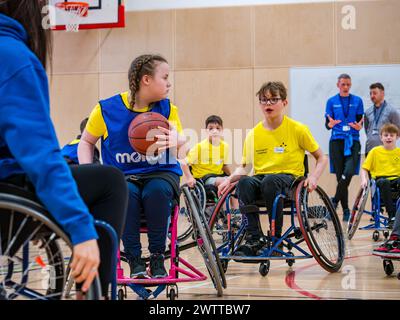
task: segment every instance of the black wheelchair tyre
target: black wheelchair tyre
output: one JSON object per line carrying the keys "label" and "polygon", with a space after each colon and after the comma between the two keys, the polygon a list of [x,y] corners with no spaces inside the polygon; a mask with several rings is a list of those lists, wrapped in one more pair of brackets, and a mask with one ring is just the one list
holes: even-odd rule
{"label": "black wheelchair tyre", "polygon": [[[329,272],[335,272],[339,271],[343,263],[345,255],[345,243],[340,221],[334,208],[329,198],[323,190],[319,186],[310,194],[304,184],[304,180],[297,185],[295,199],[296,210],[301,231],[306,242],[313,256],[320,265],[323,268]],[[323,232],[328,229],[333,233],[331,241],[335,248],[334,256],[330,256],[330,251],[325,248],[320,238]],[[314,194],[322,202],[318,205],[313,207],[311,198],[314,198]],[[313,218],[318,221],[313,223]],[[319,216],[316,214],[322,214]]]}
{"label": "black wheelchair tyre", "polygon": [[[203,184],[197,180],[194,190],[197,197],[200,201],[201,210],[198,211],[203,212],[204,212],[206,204],[206,193]],[[189,224],[186,229],[178,233],[177,238],[178,242],[183,242],[189,238],[193,233],[193,228],[192,224]],[[184,208],[184,207],[180,209],[186,210],[188,209]],[[186,219],[188,213],[184,213],[185,216],[186,214]]]}
{"label": "black wheelchair tyre", "polygon": [[214,286],[217,291],[218,296],[223,296],[223,284],[222,277],[225,277],[222,271],[222,275],[214,257],[218,256],[217,252],[213,252],[210,242],[213,242],[212,238],[209,238],[209,235],[206,231],[207,228],[204,228],[204,224],[208,227],[206,221],[202,221],[195,202],[193,199],[192,195],[187,186],[184,186],[182,189],[185,197],[185,201],[188,201],[187,205],[191,210],[191,215],[193,227],[196,238],[202,240],[202,245],[198,245],[198,249],[202,255]]}
{"label": "black wheelchair tyre", "polygon": [[193,199],[197,207],[199,214],[199,216],[210,243],[211,249],[215,258],[219,273],[222,283],[223,288],[227,287],[224,268],[218,253],[214,240],[212,236],[212,233],[208,225],[208,221],[204,213],[204,211],[200,211],[199,208],[201,204],[199,200],[196,195],[195,196],[194,194]]}
{"label": "black wheelchair tyre", "polygon": [[351,212],[350,221],[349,219],[347,234],[348,232],[348,239],[351,240],[357,230],[363,214],[368,197],[370,190],[370,188],[369,183],[366,188],[361,188],[358,192]]}
{"label": "black wheelchair tyre", "polygon": [[[64,292],[66,280],[66,274],[63,250],[72,253],[72,245],[68,237],[58,225],[52,221],[48,212],[38,203],[24,197],[0,192],[0,213],[1,223],[8,222],[2,225],[2,230],[8,230],[3,233],[8,235],[7,242],[7,246],[14,247],[11,251],[16,252],[12,255],[23,255],[24,246],[26,246],[31,253],[33,249],[39,250],[43,250],[39,256],[41,261],[49,270],[50,277],[46,280],[42,280],[43,285],[47,282],[48,287],[44,293],[37,289],[38,278],[30,282],[32,272],[42,272],[41,267],[36,267],[39,263],[36,261],[30,261],[30,254],[27,261],[23,262],[25,258],[21,258],[21,265],[26,262],[28,269],[24,273],[28,275],[26,283],[20,278],[20,268],[15,268],[14,262],[9,261],[6,267],[7,273],[0,286],[4,293],[7,289],[7,282],[19,288],[8,295],[6,299],[15,299],[21,297],[30,299],[51,300],[56,300],[64,298],[63,294]],[[97,277],[85,296],[86,299],[101,299],[101,288]],[[30,294],[29,298],[24,292]],[[62,242],[63,247],[59,246]]]}

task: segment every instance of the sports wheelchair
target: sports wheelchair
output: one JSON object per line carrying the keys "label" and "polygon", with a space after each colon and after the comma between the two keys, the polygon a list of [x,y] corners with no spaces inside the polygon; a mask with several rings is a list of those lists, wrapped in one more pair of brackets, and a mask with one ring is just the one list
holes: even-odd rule
{"label": "sports wheelchair", "polygon": [[[200,211],[204,213],[206,220],[209,221],[215,208],[215,207],[219,200],[218,197],[218,189],[214,186],[209,185],[205,185],[204,182],[208,177],[219,177],[222,175],[215,175],[211,174],[206,176],[201,179],[197,179],[195,185],[193,189],[195,197],[197,198],[200,205]],[[179,212],[182,217],[181,222],[178,229],[178,242],[182,243],[189,238],[192,234],[193,228],[188,215],[188,212],[185,207],[181,207]],[[218,220],[218,224],[213,227],[217,229],[219,234],[226,238],[227,229],[227,223],[226,216],[221,216]],[[241,215],[235,215],[233,222],[237,228],[241,223]],[[231,209],[231,214],[234,215],[238,209]],[[182,248],[186,248],[194,243],[182,245]]]}
{"label": "sports wheelchair", "polygon": [[[0,182],[0,300],[23,299],[48,300],[66,299],[65,293],[68,271],[67,271],[72,253],[72,245],[69,238],[39,201],[35,195],[28,187]],[[84,299],[96,300],[102,297],[99,279],[96,277]],[[115,245],[117,237],[114,229],[109,225],[101,221],[95,221],[96,227],[102,227],[106,229]]]}
{"label": "sports wheelchair", "polygon": [[[363,230],[374,230],[371,238],[375,241],[378,241],[380,236],[381,231],[385,239],[389,237],[389,232],[388,228],[389,218],[383,215],[383,203],[380,190],[375,179],[371,179],[369,184],[365,188],[361,188],[358,192],[353,206],[348,226],[348,239],[351,240],[358,229]],[[395,187],[391,188],[392,198],[396,208],[398,208],[400,204],[400,191]],[[364,227],[358,228],[361,218],[364,213],[371,215],[372,223]],[[369,194],[371,197],[371,210],[369,211],[365,209]]]}
{"label": "sports wheelchair", "polygon": [[[235,256],[235,252],[245,238],[247,221],[245,216],[242,216],[242,223],[238,229],[231,225],[232,217],[230,206],[230,197],[237,197],[236,184],[232,184],[226,192],[221,196],[209,221],[210,229],[218,235],[216,228],[219,218],[226,216],[228,231],[226,239],[222,238],[222,244],[217,248],[226,273],[230,260],[246,263],[260,263],[259,272],[262,276],[266,276],[270,269],[270,260],[286,260],[290,268],[297,259],[315,258],[322,268],[330,272],[337,272],[341,268],[345,254],[345,246],[341,224],[334,208],[329,198],[319,186],[311,194],[304,185],[305,178],[300,178],[293,182],[288,193],[277,195],[274,202],[270,219],[270,227],[266,239],[266,244],[261,255],[255,256]],[[275,233],[276,210],[280,201],[283,201],[283,213],[290,216],[290,225],[279,239]],[[263,199],[259,199],[256,204],[259,214],[265,214],[268,212],[259,208],[265,208],[265,203]],[[305,241],[311,253],[308,253],[302,243]]]}
{"label": "sports wheelchair", "polygon": [[[218,296],[223,296],[223,288],[226,288],[226,282],[225,277],[219,257],[200,202],[196,194],[198,190],[183,186],[181,189],[184,205],[180,207],[176,202],[172,213],[169,231],[169,249],[164,255],[170,259],[170,266],[168,276],[164,278],[154,279],[134,279],[124,276],[124,272],[121,262],[127,262],[125,255],[122,251],[118,256],[117,279],[117,283],[120,288],[118,291],[118,299],[122,300],[127,297],[127,287],[133,290],[140,298],[144,299],[155,298],[165,289],[167,298],[174,301],[178,296],[178,290],[177,283],[183,282],[204,281],[208,277],[178,255],[180,251],[197,246],[204,260],[205,264]],[[190,225],[190,230],[186,238],[191,235],[193,241],[185,246],[179,246],[179,242],[184,240],[178,238],[179,213],[184,208],[184,214]],[[142,218],[142,223],[141,232],[146,232],[146,222]],[[154,291],[148,288],[155,287]],[[181,267],[180,264],[184,266],[185,268]]]}

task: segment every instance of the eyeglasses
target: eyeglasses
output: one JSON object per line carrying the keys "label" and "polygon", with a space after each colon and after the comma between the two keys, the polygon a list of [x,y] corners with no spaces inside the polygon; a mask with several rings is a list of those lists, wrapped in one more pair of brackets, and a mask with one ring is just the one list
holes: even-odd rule
{"label": "eyeglasses", "polygon": [[274,105],[278,103],[278,101],[282,100],[282,98],[278,97],[273,97],[275,98],[266,99],[268,98],[263,98],[259,99],[259,103],[262,105],[267,105],[268,103],[268,102],[272,105]]}

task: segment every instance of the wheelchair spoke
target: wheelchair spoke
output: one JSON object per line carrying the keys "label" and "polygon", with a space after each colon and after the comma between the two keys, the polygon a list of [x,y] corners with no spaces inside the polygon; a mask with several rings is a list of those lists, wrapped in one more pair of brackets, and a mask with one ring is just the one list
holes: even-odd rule
{"label": "wheelchair spoke", "polygon": [[343,235],[339,220],[332,206],[328,197],[319,186],[314,192],[310,193],[303,187],[299,186],[298,191],[299,206],[301,219],[301,223],[304,229],[304,237],[314,257],[323,268],[330,272],[334,272],[339,270],[343,262],[344,256],[344,244]]}
{"label": "wheelchair spoke", "polygon": [[22,222],[16,234],[8,245],[8,246],[5,252],[4,251],[4,255],[8,255],[10,250],[20,234],[22,230],[29,218],[29,216],[26,216],[24,220]]}

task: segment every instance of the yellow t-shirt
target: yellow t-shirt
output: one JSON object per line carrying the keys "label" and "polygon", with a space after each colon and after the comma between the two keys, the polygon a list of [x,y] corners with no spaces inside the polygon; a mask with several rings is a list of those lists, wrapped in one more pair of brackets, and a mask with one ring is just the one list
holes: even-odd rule
{"label": "yellow t-shirt", "polygon": [[318,150],[319,146],[312,135],[308,127],[285,116],[280,126],[274,130],[267,130],[260,121],[247,135],[244,144],[242,164],[250,164],[254,166],[254,175],[263,174],[291,174],[297,177],[304,175],[304,159],[305,151],[312,153]]}
{"label": "yellow t-shirt", "polygon": [[72,145],[77,144],[80,142],[80,139],[75,139],[69,143],[68,144],[68,145]]}
{"label": "yellow t-shirt", "polygon": [[[98,103],[94,108],[91,113],[88,121],[86,126],[86,130],[92,135],[98,137],[104,136],[103,137],[105,140],[108,136],[108,133],[104,119],[102,115],[100,104]],[[182,127],[178,113],[178,108],[171,103],[171,111],[168,120],[174,125],[180,135],[183,132]],[[127,109],[132,110],[132,108],[129,103],[128,92],[124,92],[120,94],[124,104]],[[135,110],[135,112],[146,112],[150,111],[150,107],[146,107],[139,110]]]}
{"label": "yellow t-shirt", "polygon": [[389,181],[400,177],[400,148],[396,148],[393,150],[387,150],[382,146],[378,146],[369,151],[368,155],[363,164],[362,168],[369,171],[372,178],[381,177],[388,177]]}
{"label": "yellow t-shirt", "polygon": [[192,171],[193,177],[197,179],[203,177],[208,174],[215,174],[219,175],[224,173],[223,170],[223,165],[228,162],[228,144],[222,140],[218,146],[211,144],[207,138],[202,141],[194,146],[189,152],[187,156],[187,160],[188,164],[192,167]]}

